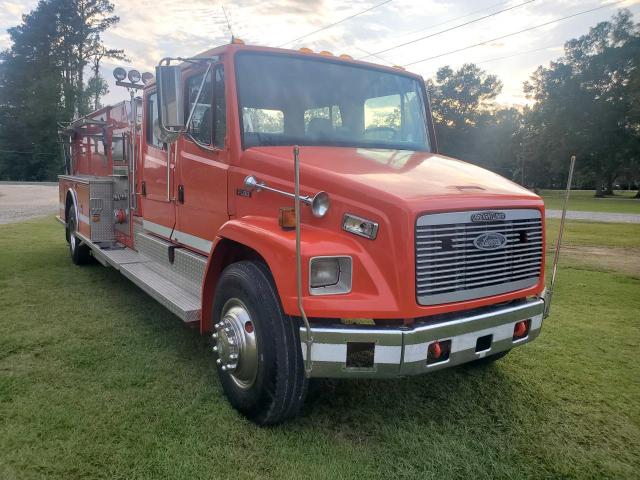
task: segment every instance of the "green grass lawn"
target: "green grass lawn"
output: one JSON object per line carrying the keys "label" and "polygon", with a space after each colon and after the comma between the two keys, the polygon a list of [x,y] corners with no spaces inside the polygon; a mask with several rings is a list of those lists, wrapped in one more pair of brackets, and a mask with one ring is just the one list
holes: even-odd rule
{"label": "green grass lawn", "polygon": [[[402,380],[320,382],[311,393],[301,419],[276,428],[258,428],[242,418],[226,403],[216,379],[207,340],[187,327],[115,271],[96,265],[75,268],[70,262],[61,227],[50,219],[0,226],[0,476],[1,480],[41,478],[167,479],[432,478],[636,478],[640,469],[640,355],[640,278],[565,266],[560,270],[553,311],[537,341],[516,350],[494,366],[457,368]],[[635,230],[634,246],[640,246],[640,230]]]}
{"label": "green grass lawn", "polygon": [[[640,199],[631,198],[638,192],[634,191],[615,191],[615,195],[611,197],[599,198],[594,198],[594,190],[572,190],[570,196],[568,209],[579,211],[608,212],[634,214],[640,214]],[[562,209],[564,197],[564,190],[542,190],[541,194],[543,198],[547,209]]]}

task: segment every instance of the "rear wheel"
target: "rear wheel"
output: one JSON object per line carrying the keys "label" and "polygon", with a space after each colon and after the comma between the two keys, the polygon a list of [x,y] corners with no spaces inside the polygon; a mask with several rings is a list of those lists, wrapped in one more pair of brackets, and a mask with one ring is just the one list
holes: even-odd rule
{"label": "rear wheel", "polygon": [[90,249],[87,245],[82,244],[80,239],[77,236],[77,228],[78,223],[75,208],[70,207],[67,216],[67,230],[66,235],[69,241],[70,256],[74,264],[81,265],[88,263],[91,260]]}
{"label": "rear wheel", "polygon": [[214,327],[213,337],[217,368],[223,389],[231,405],[248,418],[260,425],[278,424],[297,415],[305,399],[307,388],[300,343],[298,322],[282,311],[275,286],[268,268],[260,262],[243,261],[231,265],[224,270],[217,286],[213,309]]}

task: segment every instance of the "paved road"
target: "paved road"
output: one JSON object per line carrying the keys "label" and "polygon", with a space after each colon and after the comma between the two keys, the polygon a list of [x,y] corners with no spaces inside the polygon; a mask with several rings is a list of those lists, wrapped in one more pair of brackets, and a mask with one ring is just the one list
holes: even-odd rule
{"label": "paved road", "polygon": [[19,221],[45,216],[55,215],[58,210],[58,189],[57,184],[53,183],[34,184],[6,183],[0,183],[0,224],[4,224]]}
{"label": "paved road", "polygon": [[[640,223],[640,214],[625,214],[619,213],[597,212],[575,211],[567,211],[566,219],[571,220],[582,220],[598,222],[617,223]],[[562,210],[546,210],[546,218],[561,218]]]}

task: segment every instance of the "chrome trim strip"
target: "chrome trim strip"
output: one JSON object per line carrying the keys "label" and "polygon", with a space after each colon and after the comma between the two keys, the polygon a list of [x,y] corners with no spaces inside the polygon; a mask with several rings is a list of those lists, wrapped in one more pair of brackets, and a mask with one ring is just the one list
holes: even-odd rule
{"label": "chrome trim strip", "polygon": [[[417,221],[417,226],[436,226],[446,224],[471,223],[471,217],[476,214],[481,214],[487,212],[484,210],[479,210],[475,211],[471,211],[451,212],[435,214],[426,214],[419,217]],[[541,215],[539,210],[535,209],[500,209],[500,213],[504,213],[505,217],[502,221],[506,221],[528,219],[539,219]]]}
{"label": "chrome trim strip", "polygon": [[177,242],[208,254],[211,250],[213,242],[178,230],[172,230],[171,228],[151,222],[143,218],[143,229],[166,238]]}

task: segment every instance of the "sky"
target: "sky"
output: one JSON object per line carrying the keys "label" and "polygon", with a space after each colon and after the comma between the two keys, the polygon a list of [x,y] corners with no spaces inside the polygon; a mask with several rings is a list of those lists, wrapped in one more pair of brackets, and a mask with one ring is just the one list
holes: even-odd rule
{"label": "sky", "polygon": [[[497,75],[504,83],[498,102],[508,105],[522,105],[528,102],[522,91],[523,84],[538,65],[545,65],[562,55],[564,42],[588,32],[590,27],[609,18],[620,8],[628,8],[640,23],[640,0],[356,0],[349,2],[342,0],[193,0],[182,2],[171,0],[112,0],[120,22],[103,35],[109,48],[124,48],[131,62],[120,66],[151,72],[160,59],[167,56],[189,56],[230,41],[229,24],[234,35],[249,44],[295,48],[308,47],[315,51],[328,50],[337,55],[345,53],[357,59],[389,49],[378,56],[369,56],[367,60],[376,63],[407,66],[408,70],[429,79],[444,64],[456,68],[471,61],[489,73]],[[0,0],[0,50],[9,47],[10,43],[6,29],[19,24],[23,13],[27,13],[37,4],[37,0]],[[103,75],[110,83],[110,92],[103,101],[109,103],[128,98],[127,92],[113,84],[112,69],[119,64],[105,61]],[[583,11],[601,7],[605,8],[501,39],[497,38]],[[368,11],[311,35],[305,35],[368,9]],[[488,43],[472,48],[465,47],[484,42]],[[407,42],[412,42],[399,48],[391,48]],[[452,29],[467,22],[473,23]]]}

